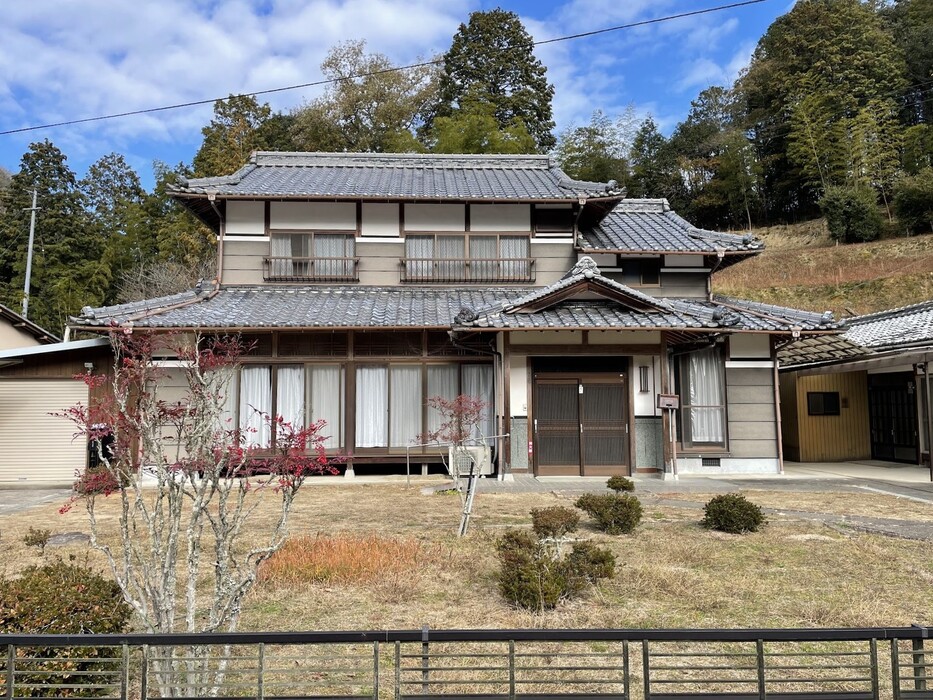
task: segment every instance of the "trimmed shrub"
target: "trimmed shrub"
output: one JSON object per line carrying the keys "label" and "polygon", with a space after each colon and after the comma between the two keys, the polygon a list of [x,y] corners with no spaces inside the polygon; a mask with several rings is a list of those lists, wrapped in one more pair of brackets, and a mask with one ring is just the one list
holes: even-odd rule
{"label": "trimmed shrub", "polygon": [[[47,633],[70,634],[93,633],[119,633],[125,631],[133,611],[124,601],[119,587],[87,567],[59,561],[42,566],[27,568],[18,579],[0,580],[0,633]],[[69,647],[17,647],[18,668],[23,668],[23,675],[17,672],[17,682],[28,684],[70,684],[93,683],[91,672],[113,672],[112,664],[102,660],[120,656],[120,648]],[[87,697],[104,693],[89,689],[65,689],[59,692],[61,697]],[[37,659],[57,659],[42,662]]]}
{"label": "trimmed shrub", "polygon": [[766,521],[759,506],[747,500],[742,494],[730,493],[713,497],[704,507],[704,517],[701,523],[703,527],[729,533],[738,534],[758,531]]}
{"label": "trimmed shrub", "polygon": [[819,205],[825,217],[832,238],[843,243],[855,243],[876,240],[882,231],[882,217],[877,206],[877,198],[873,190],[862,187],[828,187]]}
{"label": "trimmed shrub", "polygon": [[607,549],[599,547],[593,543],[584,541],[574,544],[572,550],[566,559],[568,566],[577,574],[581,576],[590,583],[594,583],[600,579],[613,577],[616,563],[615,555]]}
{"label": "trimmed shrub", "polygon": [[497,576],[500,592],[506,600],[515,606],[535,611],[542,611],[555,608],[561,601],[577,596],[590,584],[601,578],[607,578],[613,576],[615,559],[612,553],[589,543],[575,543],[572,553],[563,559],[553,556],[548,548],[525,531],[509,530],[502,536],[497,546],[500,563],[500,569]]}
{"label": "trimmed shrub", "polygon": [[633,481],[623,476],[616,475],[611,477],[607,481],[607,488],[617,493],[623,492],[631,492],[635,490],[635,485]]}
{"label": "trimmed shrub", "polygon": [[933,227],[933,168],[927,167],[914,176],[905,176],[898,181],[895,188],[894,203],[894,208],[899,220],[910,234],[929,232]]}
{"label": "trimmed shrub", "polygon": [[615,535],[632,532],[639,523],[642,517],[642,507],[637,498],[628,494],[611,493],[613,494],[586,494],[577,499],[575,506],[587,513],[595,522],[596,528],[611,535]]}
{"label": "trimmed shrub", "polygon": [[562,506],[553,506],[541,509],[535,509],[531,510],[532,522],[532,527],[536,535],[540,538],[561,538],[568,534],[577,530],[581,516],[573,510]]}

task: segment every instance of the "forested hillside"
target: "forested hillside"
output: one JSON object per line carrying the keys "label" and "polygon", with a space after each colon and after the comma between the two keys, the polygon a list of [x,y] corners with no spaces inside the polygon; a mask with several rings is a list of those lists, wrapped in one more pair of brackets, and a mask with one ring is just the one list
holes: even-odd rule
{"label": "forested hillside", "polygon": [[[930,231],[933,220],[933,0],[799,0],[790,12],[778,18],[761,38],[748,67],[734,85],[710,86],[697,95],[685,119],[665,136],[650,115],[644,118],[633,108],[617,115],[595,111],[590,122],[555,133],[547,68],[533,55],[531,38],[516,14],[499,9],[472,13],[454,36],[446,54],[412,69],[394,70],[387,58],[354,41],[336,44],[320,67],[324,78],[332,81],[320,97],[279,113],[249,95],[216,102],[213,119],[203,129],[203,142],[188,164],[156,165],[155,190],[148,192],[120,154],[104,155],[82,178],[68,168],[66,155],[48,140],[32,144],[15,174],[0,173],[0,301],[18,308],[24,277],[29,208],[33,186],[38,192],[40,211],[29,318],[57,333],[79,307],[168,293],[211,274],[214,236],[166,197],[166,188],[178,176],[210,176],[236,171],[255,149],[451,153],[553,153],[569,175],[583,179],[621,182],[632,197],[666,197],[679,213],[701,227],[723,230],[754,229],[826,217],[828,232],[815,243],[795,249],[796,234],[784,239],[769,228],[764,236],[779,249],[719,275],[721,289],[800,306],[863,310],[896,303],[906,294],[930,296],[925,238],[900,238]],[[881,236],[892,241],[845,248],[834,244],[871,241]],[[871,281],[857,277],[868,266],[883,276]]]}

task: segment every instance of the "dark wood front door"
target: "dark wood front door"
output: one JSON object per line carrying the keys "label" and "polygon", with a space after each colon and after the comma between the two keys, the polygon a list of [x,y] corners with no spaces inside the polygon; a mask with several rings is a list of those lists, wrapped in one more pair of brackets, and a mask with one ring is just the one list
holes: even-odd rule
{"label": "dark wood front door", "polygon": [[915,377],[909,372],[869,375],[869,405],[872,458],[880,460],[913,463],[918,463],[916,384]]}
{"label": "dark wood front door", "polygon": [[545,375],[536,375],[534,389],[534,449],[536,474],[540,476],[597,476],[629,473],[629,426],[628,395],[625,374],[583,376],[570,378]]}

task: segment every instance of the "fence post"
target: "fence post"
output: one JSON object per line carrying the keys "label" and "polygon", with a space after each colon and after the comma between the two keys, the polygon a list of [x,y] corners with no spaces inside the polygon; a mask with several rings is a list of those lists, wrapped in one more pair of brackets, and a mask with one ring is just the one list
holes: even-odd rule
{"label": "fence post", "polygon": [[257,700],[263,700],[264,696],[264,658],[265,644],[261,642],[258,645],[257,670],[258,674],[257,683]]}
{"label": "fence post", "polygon": [[765,700],[766,696],[765,660],[763,641],[762,639],[756,640],[756,652],[757,674],[759,700]]}
{"label": "fence post", "polygon": [[515,685],[515,644],[514,640],[509,640],[509,696],[510,700],[515,700],[516,689]]}
{"label": "fence post", "polygon": [[401,656],[400,641],[396,640],[395,645],[395,700],[400,700],[401,696]]}
{"label": "fence post", "polygon": [[898,639],[894,637],[891,641],[891,662],[892,688],[893,700],[900,700],[900,673],[899,654]]}
{"label": "fence post", "polygon": [[873,638],[870,641],[870,662],[872,690],[872,695],[875,700],[880,700],[880,688],[878,662],[877,643],[877,639]]}
{"label": "fence post", "polygon": [[650,689],[649,666],[649,655],[648,640],[642,640],[642,657],[643,673],[644,695],[644,700],[650,700]]}
{"label": "fence post", "polygon": [[142,647],[140,691],[140,696],[141,700],[147,700],[148,687],[148,661],[149,649],[148,645],[143,645]]}
{"label": "fence post", "polygon": [[912,660],[914,671],[914,684],[915,690],[927,690],[924,644],[923,638],[912,639]]}
{"label": "fence post", "polygon": [[14,667],[15,657],[15,647],[11,643],[7,648],[6,679],[5,697],[9,700],[13,698],[14,694],[13,690],[15,677]]}
{"label": "fence post", "polygon": [[379,662],[380,646],[378,641],[373,641],[373,700],[378,700],[379,694]]}
{"label": "fence post", "polygon": [[128,698],[129,679],[130,671],[129,666],[130,662],[128,645],[123,643],[122,648],[121,675],[121,690],[120,694],[121,700],[127,700]]}
{"label": "fence post", "polygon": [[422,629],[422,654],[421,658],[422,668],[422,694],[428,694],[429,690],[429,644],[428,640],[429,634],[429,627],[425,624]]}
{"label": "fence post", "polygon": [[623,640],[622,643],[623,669],[623,697],[627,700],[630,698],[630,677],[629,654],[629,644],[628,640]]}

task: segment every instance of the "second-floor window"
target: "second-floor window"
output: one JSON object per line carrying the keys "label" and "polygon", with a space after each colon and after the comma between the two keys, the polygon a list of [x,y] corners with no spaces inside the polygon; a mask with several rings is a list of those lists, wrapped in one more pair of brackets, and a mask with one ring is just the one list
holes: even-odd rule
{"label": "second-floor window", "polygon": [[341,233],[300,233],[290,232],[288,233],[272,233],[270,240],[270,255],[266,261],[266,279],[276,281],[355,281],[357,278],[354,235]]}
{"label": "second-floor window", "polygon": [[466,282],[483,283],[528,282],[533,281],[533,261],[530,256],[530,238],[526,235],[451,234],[434,234],[410,235],[405,238],[406,256],[402,262],[403,281],[414,282]]}

